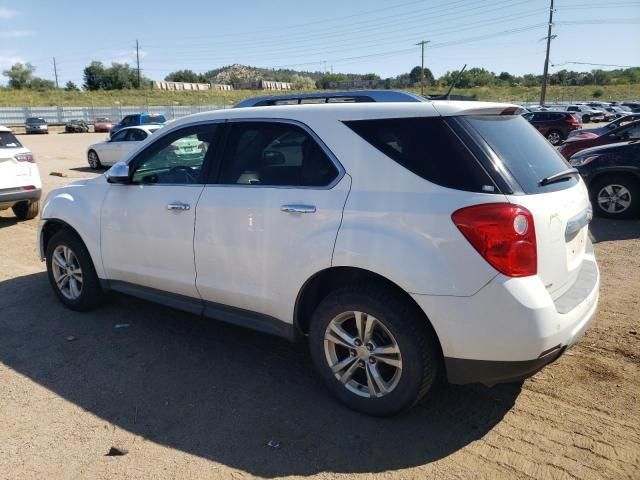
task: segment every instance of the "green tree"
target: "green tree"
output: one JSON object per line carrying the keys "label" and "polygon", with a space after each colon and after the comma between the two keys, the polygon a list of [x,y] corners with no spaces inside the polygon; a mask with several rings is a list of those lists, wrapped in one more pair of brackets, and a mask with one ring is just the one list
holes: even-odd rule
{"label": "green tree", "polygon": [[55,84],[52,80],[45,79],[38,77],[33,77],[28,84],[28,88],[33,90],[42,91],[51,90],[55,89]]}
{"label": "green tree", "polygon": [[65,86],[64,89],[66,91],[79,91],[79,89],[75,83],[71,81],[68,81]]}
{"label": "green tree", "polygon": [[85,90],[93,91],[98,90],[106,89],[106,75],[104,66],[102,62],[96,61],[92,61],[90,65],[85,68],[83,73],[84,85]]}
{"label": "green tree", "polygon": [[[417,84],[422,81],[421,66],[416,66],[409,72],[409,77],[412,83]],[[435,79],[432,73],[429,68],[424,68],[424,77],[425,85],[435,85]]]}
{"label": "green tree", "polygon": [[188,69],[180,70],[169,73],[165,78],[165,81],[179,82],[194,83],[208,83],[208,80],[202,74],[198,74]]}
{"label": "green tree", "polygon": [[3,71],[3,75],[9,78],[8,85],[10,88],[17,89],[23,89],[28,87],[33,77],[35,67],[29,63],[24,64],[19,62],[12,65],[10,69]]}

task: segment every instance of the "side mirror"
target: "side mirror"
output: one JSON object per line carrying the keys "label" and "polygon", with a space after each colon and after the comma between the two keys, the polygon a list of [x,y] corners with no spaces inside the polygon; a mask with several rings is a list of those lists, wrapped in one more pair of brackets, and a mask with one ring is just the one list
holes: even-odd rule
{"label": "side mirror", "polygon": [[121,162],[116,162],[106,173],[108,183],[121,184],[126,184],[130,182],[129,173],[129,167],[127,163]]}

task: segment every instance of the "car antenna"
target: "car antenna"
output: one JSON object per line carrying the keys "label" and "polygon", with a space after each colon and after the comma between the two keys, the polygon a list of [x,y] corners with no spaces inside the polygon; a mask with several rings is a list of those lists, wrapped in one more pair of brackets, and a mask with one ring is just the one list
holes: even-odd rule
{"label": "car antenna", "polygon": [[464,65],[450,86],[445,96],[443,97],[447,100],[451,99],[450,98],[451,92],[459,80],[462,74],[466,68],[467,64],[464,64]]}

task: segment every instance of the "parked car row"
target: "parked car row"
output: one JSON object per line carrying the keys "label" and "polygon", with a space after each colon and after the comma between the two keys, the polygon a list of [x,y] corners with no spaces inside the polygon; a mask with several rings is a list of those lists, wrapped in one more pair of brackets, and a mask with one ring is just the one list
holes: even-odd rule
{"label": "parked car row", "polygon": [[[144,113],[134,114],[125,116],[120,122],[114,123],[109,119],[105,117],[98,117],[93,121],[94,132],[98,133],[103,132],[113,135],[123,128],[134,126],[151,125],[164,125],[167,120],[162,113]],[[49,125],[45,118],[41,117],[29,117],[25,122],[25,130],[26,134],[42,133],[49,134]],[[89,123],[81,119],[70,119],[65,124],[65,132],[70,133],[85,133],[89,131]]]}

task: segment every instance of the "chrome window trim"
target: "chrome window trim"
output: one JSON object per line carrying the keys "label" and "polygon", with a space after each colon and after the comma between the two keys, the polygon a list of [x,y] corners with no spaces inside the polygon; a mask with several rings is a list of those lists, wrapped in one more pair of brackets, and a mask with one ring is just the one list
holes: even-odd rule
{"label": "chrome window trim", "polygon": [[318,145],[337,169],[338,173],[334,179],[328,184],[324,186],[306,186],[284,185],[268,185],[234,184],[208,183],[205,185],[210,186],[229,188],[253,188],[299,189],[310,190],[331,190],[341,181],[346,174],[346,172],[343,166],[335,155],[315,132],[309,126],[302,122],[297,120],[281,118],[259,117],[244,117],[238,118],[227,119],[227,123],[246,123],[250,122],[255,123],[280,123],[293,125],[303,129]]}

